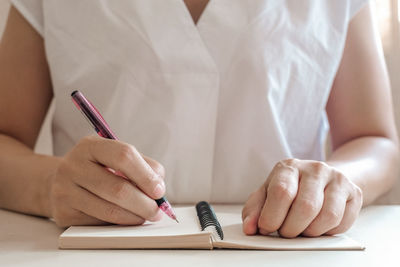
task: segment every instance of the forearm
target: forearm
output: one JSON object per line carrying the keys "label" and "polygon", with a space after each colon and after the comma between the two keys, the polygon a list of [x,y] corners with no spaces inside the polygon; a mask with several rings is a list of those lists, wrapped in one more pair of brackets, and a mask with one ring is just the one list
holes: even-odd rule
{"label": "forearm", "polygon": [[333,151],[332,155],[328,158],[327,163],[336,168],[363,190],[363,206],[368,205],[381,195],[389,190],[398,176],[399,152],[397,144],[388,138],[378,137],[365,137],[357,138],[342,145]]}
{"label": "forearm", "polygon": [[50,203],[49,198],[50,180],[54,173],[61,158],[35,154],[30,148],[12,137],[0,134],[0,208],[2,208],[35,215],[50,217]]}

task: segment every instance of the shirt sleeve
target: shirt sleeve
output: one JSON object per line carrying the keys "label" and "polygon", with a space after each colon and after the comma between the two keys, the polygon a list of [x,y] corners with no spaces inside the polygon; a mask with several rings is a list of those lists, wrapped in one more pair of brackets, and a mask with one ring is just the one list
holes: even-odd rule
{"label": "shirt sleeve", "polygon": [[350,14],[350,19],[354,17],[362,8],[363,7],[369,3],[369,0],[350,0],[350,8],[349,10]]}
{"label": "shirt sleeve", "polygon": [[42,0],[11,0],[12,5],[17,9],[32,26],[42,37],[44,33],[43,7],[43,5]]}

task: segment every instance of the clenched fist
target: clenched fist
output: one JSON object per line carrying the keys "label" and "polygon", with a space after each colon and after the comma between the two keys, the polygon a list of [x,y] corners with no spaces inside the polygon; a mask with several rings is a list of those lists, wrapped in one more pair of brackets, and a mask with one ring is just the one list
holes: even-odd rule
{"label": "clenched fist", "polygon": [[362,193],[361,189],[336,169],[322,162],[307,160],[289,159],[278,162],[263,185],[250,196],[243,209],[242,215],[244,233],[251,235],[258,233],[265,235],[277,231],[282,237],[291,238],[299,235],[310,236],[331,235],[344,232],[351,227],[357,217],[362,206]]}

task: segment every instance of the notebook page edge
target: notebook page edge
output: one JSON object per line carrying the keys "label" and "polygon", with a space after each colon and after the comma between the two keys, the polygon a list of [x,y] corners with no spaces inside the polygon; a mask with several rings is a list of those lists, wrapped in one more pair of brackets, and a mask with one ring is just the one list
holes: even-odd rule
{"label": "notebook page edge", "polygon": [[58,245],[60,249],[163,249],[167,248],[171,249],[175,248],[186,249],[213,249],[210,233],[202,232],[191,235],[177,236],[165,236],[159,237],[155,236],[151,237],[113,237],[115,238],[105,237],[77,238],[71,237],[60,237],[59,240]]}
{"label": "notebook page edge", "polygon": [[[222,227],[225,238],[222,240],[213,240],[213,247],[218,248],[245,249],[268,250],[364,250],[366,246],[344,234],[333,236],[325,236],[312,238],[306,237],[300,237],[292,239],[288,239],[277,237],[263,236],[259,235],[253,236],[247,236],[242,231],[242,225],[241,214],[239,210],[232,211],[232,209],[225,213],[223,209],[219,209],[216,213],[218,220]],[[267,243],[264,242],[268,239]]]}

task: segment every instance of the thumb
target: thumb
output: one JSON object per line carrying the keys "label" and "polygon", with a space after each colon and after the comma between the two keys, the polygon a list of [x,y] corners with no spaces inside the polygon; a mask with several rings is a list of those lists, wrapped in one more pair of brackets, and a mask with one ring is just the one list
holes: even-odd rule
{"label": "thumb", "polygon": [[247,235],[253,235],[257,233],[258,227],[258,220],[259,218],[266,199],[266,189],[265,183],[256,191],[251,194],[246,203],[242,211],[243,228],[243,232]]}

